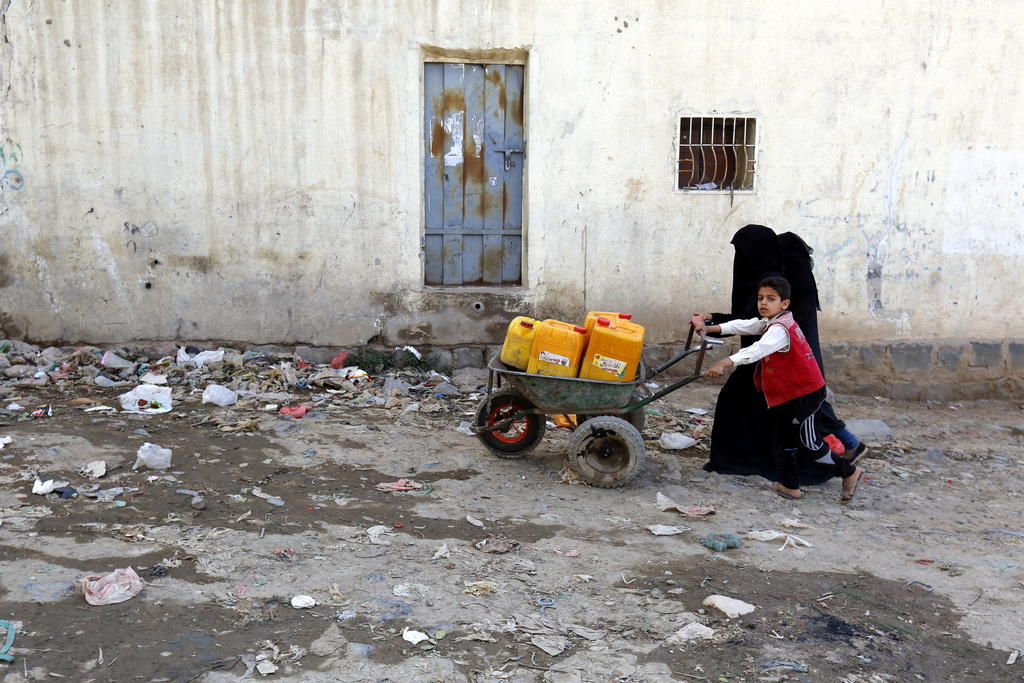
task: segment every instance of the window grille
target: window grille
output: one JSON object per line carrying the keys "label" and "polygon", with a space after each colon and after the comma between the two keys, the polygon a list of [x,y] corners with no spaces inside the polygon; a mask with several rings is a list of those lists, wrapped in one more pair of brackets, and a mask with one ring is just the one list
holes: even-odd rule
{"label": "window grille", "polygon": [[679,155],[677,189],[691,191],[710,191],[714,190],[753,191],[756,162],[756,118],[707,116],[709,117],[684,117],[680,119]]}

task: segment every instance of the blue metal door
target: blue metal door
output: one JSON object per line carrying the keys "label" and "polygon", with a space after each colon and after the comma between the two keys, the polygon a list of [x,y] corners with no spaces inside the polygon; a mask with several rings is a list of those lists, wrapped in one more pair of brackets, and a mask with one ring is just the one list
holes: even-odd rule
{"label": "blue metal door", "polygon": [[523,65],[491,65],[452,63],[426,63],[424,73],[425,282],[429,285],[517,285],[521,283],[524,137],[523,132]]}

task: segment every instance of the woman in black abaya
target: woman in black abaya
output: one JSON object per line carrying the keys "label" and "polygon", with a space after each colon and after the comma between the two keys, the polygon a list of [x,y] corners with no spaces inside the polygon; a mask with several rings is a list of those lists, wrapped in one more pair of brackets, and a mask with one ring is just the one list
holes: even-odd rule
{"label": "woman in black abaya", "polygon": [[[753,378],[756,364],[735,366],[718,396],[712,429],[709,460],[704,469],[721,473],[745,475],[757,474],[772,480],[779,480],[771,452],[770,425],[764,396],[755,388]],[[750,224],[737,231],[731,241],[735,249],[730,313],[710,313],[711,325],[731,320],[757,317],[756,298],[758,284],[764,277],[784,275],[784,258],[778,236],[767,226]],[[820,483],[832,477],[832,468],[815,463],[801,468],[800,481],[806,484]],[[746,347],[755,342],[758,337],[740,336],[741,347]]]}
{"label": "woman in black abaya", "polygon": [[[825,372],[821,353],[817,317],[820,306],[816,283],[813,273],[812,249],[796,233],[788,232],[777,237],[781,248],[786,277],[792,287],[792,297],[790,309],[810,346],[824,377]],[[846,427],[845,423],[836,414],[831,404],[825,401],[817,413],[819,433],[835,435],[846,449],[844,456],[854,462],[868,450]]]}

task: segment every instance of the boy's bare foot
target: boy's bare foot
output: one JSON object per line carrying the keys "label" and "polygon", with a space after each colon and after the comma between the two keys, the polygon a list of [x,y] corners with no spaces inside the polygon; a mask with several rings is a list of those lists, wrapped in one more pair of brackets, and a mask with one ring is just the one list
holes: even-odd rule
{"label": "boy's bare foot", "polygon": [[800,489],[794,489],[783,486],[782,484],[777,482],[778,483],[773,484],[772,489],[779,495],[785,498],[796,500],[801,499],[803,495]]}
{"label": "boy's bare foot", "polygon": [[863,470],[859,467],[856,467],[854,473],[848,477],[843,478],[842,483],[842,490],[841,501],[850,501],[854,496],[858,486],[864,474]]}

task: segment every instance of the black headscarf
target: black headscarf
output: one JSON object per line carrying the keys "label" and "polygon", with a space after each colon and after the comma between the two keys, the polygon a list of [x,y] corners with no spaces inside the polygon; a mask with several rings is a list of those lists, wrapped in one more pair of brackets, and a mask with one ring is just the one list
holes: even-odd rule
{"label": "black headscarf", "polygon": [[779,236],[778,240],[782,250],[785,270],[785,276],[792,286],[792,292],[790,310],[796,313],[816,311],[820,310],[820,306],[815,278],[812,271],[813,265],[813,260],[811,256],[813,249],[807,245],[803,239],[793,232],[788,232]]}
{"label": "black headscarf", "polygon": [[783,275],[784,269],[783,255],[779,240],[774,231],[764,225],[748,224],[736,232],[731,241],[735,248],[733,272],[732,303],[731,315],[743,318],[758,317],[756,303],[758,284],[764,277]]}

